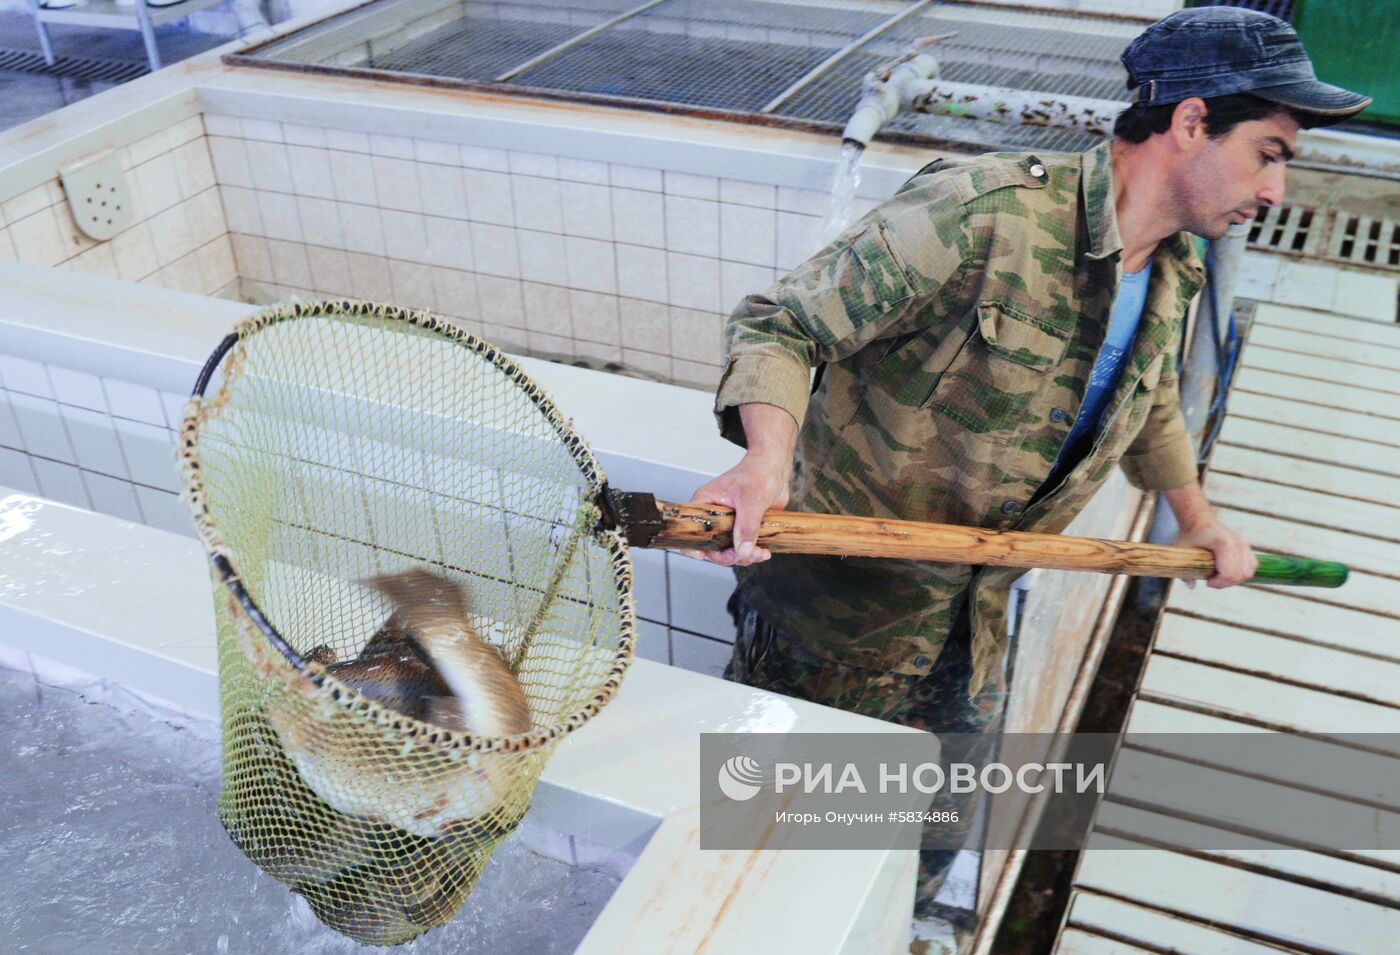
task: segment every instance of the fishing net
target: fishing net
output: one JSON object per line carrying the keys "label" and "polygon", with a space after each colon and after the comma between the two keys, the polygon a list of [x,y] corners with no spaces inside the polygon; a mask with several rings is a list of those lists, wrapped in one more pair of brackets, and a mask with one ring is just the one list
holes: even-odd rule
{"label": "fishing net", "polygon": [[[395,945],[447,921],[463,904],[496,846],[520,821],[553,744],[588,721],[611,699],[632,657],[634,634],[630,563],[620,534],[598,528],[602,472],[590,451],[535,384],[503,353],[432,314],[351,301],[330,301],[266,309],[239,324],[205,365],[183,424],[180,455],[196,526],[211,555],[217,620],[223,742],[222,822],[235,843],[259,867],[300,894],[325,924],[366,944]],[[376,651],[395,633],[389,604],[365,579],[419,568],[462,587],[472,630],[499,651],[529,703],[529,730],[507,736],[474,735],[407,714],[347,675],[346,665],[377,670]]]}

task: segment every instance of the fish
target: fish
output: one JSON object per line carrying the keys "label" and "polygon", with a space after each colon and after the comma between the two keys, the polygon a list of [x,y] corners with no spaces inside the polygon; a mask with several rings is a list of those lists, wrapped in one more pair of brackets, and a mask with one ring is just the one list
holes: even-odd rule
{"label": "fish", "polygon": [[[390,825],[429,839],[456,838],[463,833],[502,834],[518,823],[518,812],[507,812],[512,778],[509,753],[434,753],[431,740],[421,745],[409,734],[399,743],[374,721],[352,717],[342,706],[300,702],[292,694],[270,702],[266,715],[303,782],[330,808],[349,817]],[[422,567],[370,578],[360,582],[389,599],[392,615],[352,661],[338,661],[328,647],[318,646],[306,657],[359,695],[407,717],[457,733],[490,737],[514,736],[531,729],[531,709],[523,687],[497,649],[479,637],[471,622],[466,591],[461,584]]]}

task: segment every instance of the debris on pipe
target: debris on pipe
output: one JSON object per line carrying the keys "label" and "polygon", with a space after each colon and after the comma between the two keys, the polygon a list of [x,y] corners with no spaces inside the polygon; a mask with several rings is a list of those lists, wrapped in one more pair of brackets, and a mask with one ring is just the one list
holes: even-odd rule
{"label": "debris on pipe", "polygon": [[1106,136],[1110,134],[1116,117],[1128,104],[1114,101],[1034,91],[926,79],[904,83],[900,89],[901,107],[916,112],[943,115],[1017,125],[1044,126],[1073,129]]}

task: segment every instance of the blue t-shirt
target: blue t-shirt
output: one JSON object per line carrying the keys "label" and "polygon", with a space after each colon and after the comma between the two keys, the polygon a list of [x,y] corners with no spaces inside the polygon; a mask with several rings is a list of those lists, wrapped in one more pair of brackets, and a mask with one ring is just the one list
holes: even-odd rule
{"label": "blue t-shirt", "polygon": [[1130,354],[1145,302],[1152,265],[1150,258],[1147,265],[1137,272],[1124,273],[1114,302],[1104,340],[1093,367],[1081,408],[1053,469],[1049,482],[1057,482],[1084,457],[1091,448],[1100,428],[1103,415],[1120,381],[1123,368]]}

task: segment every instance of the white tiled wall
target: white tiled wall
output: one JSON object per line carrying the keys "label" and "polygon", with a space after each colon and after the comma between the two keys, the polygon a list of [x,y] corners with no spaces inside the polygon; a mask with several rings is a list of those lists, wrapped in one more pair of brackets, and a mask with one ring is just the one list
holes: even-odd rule
{"label": "white tiled wall", "polygon": [[565,355],[623,364],[662,379],[712,388],[719,378],[723,320],[743,296],[766,288],[815,250],[828,199],[824,193],[615,164],[208,114],[205,118],[213,161],[240,275],[265,297],[348,295],[434,309],[505,347],[545,356]]}
{"label": "white tiled wall", "polygon": [[112,239],[100,242],[85,235],[74,225],[60,181],[56,178],[0,202],[0,258],[66,268],[204,294],[216,294],[228,288],[235,281],[234,259],[201,116],[193,116],[121,150],[121,159],[135,202],[134,222]]}
{"label": "white tiled wall", "polygon": [[1328,312],[1385,323],[1394,323],[1400,320],[1400,277],[1369,271],[1351,270],[1328,264],[1303,261],[1269,253],[1248,252],[1243,256],[1235,291],[1239,297]]}

